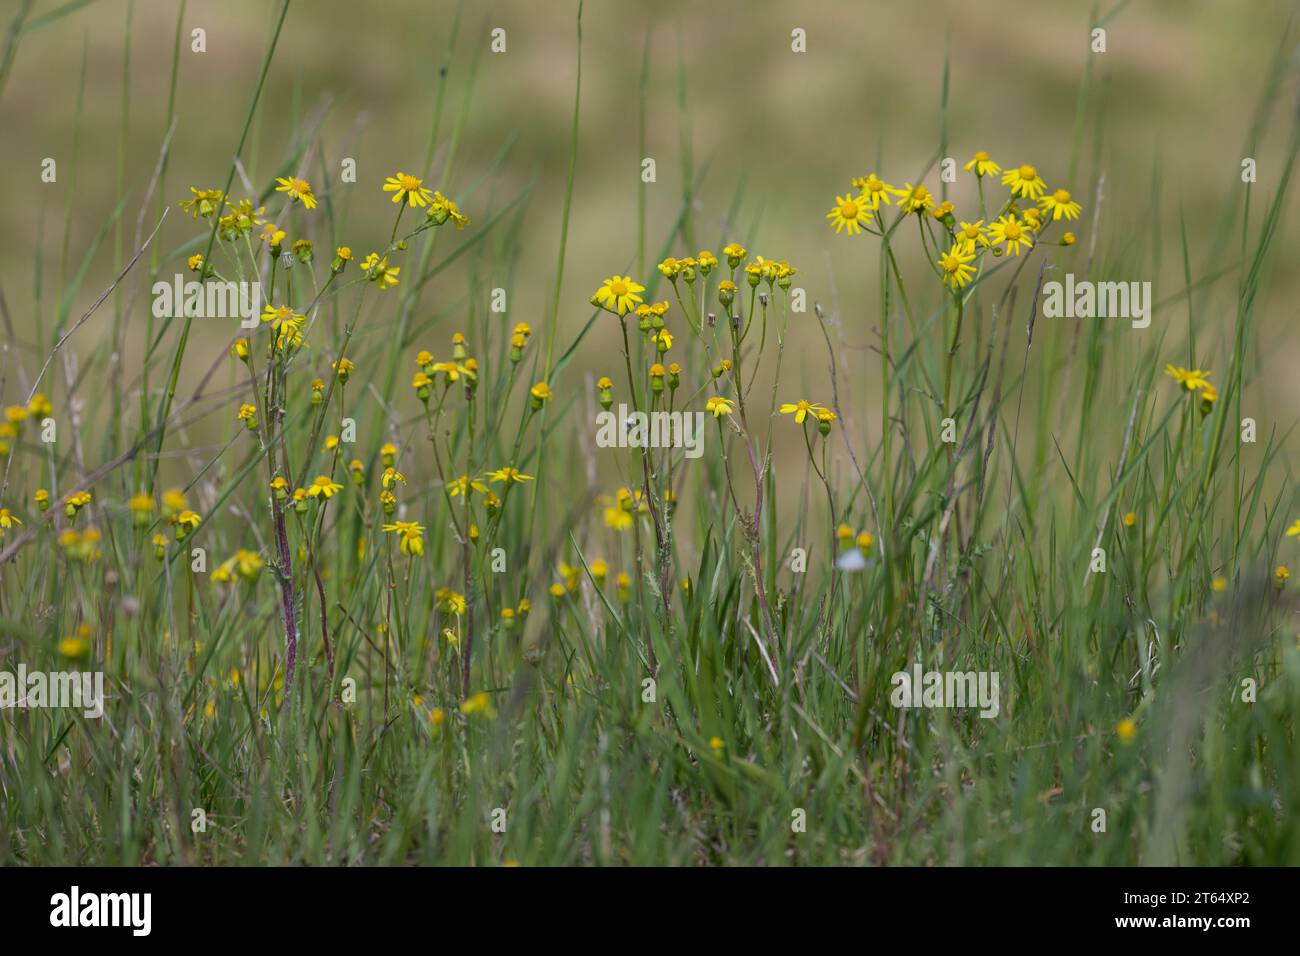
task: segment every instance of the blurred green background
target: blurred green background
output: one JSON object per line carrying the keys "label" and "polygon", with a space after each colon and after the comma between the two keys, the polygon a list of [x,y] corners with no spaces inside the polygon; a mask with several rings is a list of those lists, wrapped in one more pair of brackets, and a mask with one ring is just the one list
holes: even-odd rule
{"label": "blurred green background", "polygon": [[[988,0],[977,2],[638,2],[597,0],[585,7],[581,123],[558,352],[590,317],[587,298],[603,276],[628,270],[647,278],[682,205],[684,178],[695,179],[688,221],[693,245],[672,243],[678,255],[734,237],[755,253],[792,261],[811,300],[833,305],[843,335],[842,369],[874,368],[876,240],[835,236],[822,217],[852,177],[874,170],[893,183],[915,179],[939,149],[944,61],[950,57],[948,153],[962,163],[980,148],[1005,165],[1035,162],[1050,186],[1067,185],[1084,205],[1080,250],[1097,225],[1096,180],[1105,173],[1102,237],[1113,257],[1157,255],[1156,293],[1159,302],[1182,289],[1178,216],[1185,215],[1195,276],[1205,274],[1224,202],[1241,193],[1240,165],[1270,61],[1297,5],[1286,0],[1089,2]],[[361,253],[387,240],[392,208],[379,186],[396,169],[426,174],[481,225],[527,189],[506,231],[438,277],[419,301],[421,315],[437,318],[436,352],[460,323],[470,296],[507,283],[513,292],[504,325],[527,320],[539,331],[552,294],[574,88],[576,4],[565,2],[293,2],[245,157],[252,182],[266,184],[304,130],[318,121],[329,182],[315,157],[306,175],[338,205],[343,239]],[[127,251],[164,131],[179,3],[156,0],[5,0],[0,31],[22,16],[0,104],[5,234],[0,277],[18,360],[29,376],[51,344],[36,341],[36,310],[48,316],[126,187],[125,237],[105,237],[69,309],[75,320],[110,280]],[[224,180],[278,5],[249,0],[193,0],[184,7],[172,149],[164,186],[169,202],[187,197],[189,185],[218,187]],[[1286,269],[1261,292],[1257,393],[1276,409],[1295,408],[1300,381],[1291,371],[1297,277]],[[1259,210],[1278,184],[1295,89],[1289,73],[1257,144]],[[1234,310],[1235,278],[1212,285],[1206,362],[1225,364]],[[811,384],[824,381],[825,346],[810,316],[792,325],[789,362]],[[642,62],[648,63],[645,132],[658,177],[647,189],[648,240],[641,263],[638,232]],[[205,371],[232,330],[198,327],[181,384]],[[174,206],[159,240],[164,276],[184,269],[167,255],[199,232]],[[590,335],[574,368],[602,375],[617,333],[608,323]],[[73,342],[78,351],[102,348],[117,302],[105,306]],[[139,355],[149,297],[141,294],[125,326],[127,363]],[[1149,335],[1168,330],[1171,361],[1186,319],[1176,303],[1158,313]],[[433,168],[420,170],[440,89],[446,113]],[[1296,224],[1283,219],[1280,261],[1296,258]],[[1089,53],[1089,28],[1106,17],[1107,51]],[[340,184],[337,163],[346,155],[358,160],[358,182]],[[967,212],[973,181],[963,173],[950,195]],[[1091,94],[1075,134],[1080,88],[1091,59]],[[45,156],[59,160],[57,184],[38,178]],[[450,133],[463,115],[453,166],[446,169]],[[791,52],[791,29],[807,31],[807,53]],[[206,30],[206,53],[188,49],[193,28]],[[490,52],[490,32],[505,29],[507,52]],[[1074,182],[1066,182],[1076,134],[1081,158]],[[129,110],[123,94],[126,42],[130,41]],[[1136,351],[1136,332],[1123,330],[1113,340]],[[17,401],[15,375],[8,375],[3,399]],[[933,283],[913,255],[915,281]]]}

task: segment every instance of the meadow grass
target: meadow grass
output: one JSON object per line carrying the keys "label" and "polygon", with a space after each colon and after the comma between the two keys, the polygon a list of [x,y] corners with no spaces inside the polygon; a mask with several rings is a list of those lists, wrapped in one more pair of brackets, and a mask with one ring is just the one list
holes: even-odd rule
{"label": "meadow grass", "polygon": [[[1300,758],[1291,706],[1300,688],[1293,588],[1283,576],[1295,507],[1283,417],[1252,404],[1253,343],[1300,138],[1288,122],[1283,173],[1265,195],[1243,183],[1206,241],[1099,228],[1108,211],[1091,67],[1081,81],[1069,169],[1082,219],[1042,225],[1022,255],[981,251],[968,282],[942,282],[959,219],[1025,218],[995,174],[978,179],[979,207],[949,220],[903,212],[898,189],[851,241],[878,284],[878,301],[845,302],[761,251],[738,224],[761,214],[739,186],[723,234],[694,211],[703,172],[682,136],[682,194],[668,234],[650,235],[645,187],[638,192],[637,234],[610,236],[610,263],[566,263],[582,108],[581,8],[575,34],[576,83],[552,294],[534,331],[491,311],[491,274],[509,273],[530,193],[494,195],[493,168],[463,171],[456,159],[475,79],[431,89],[428,149],[414,176],[443,190],[422,205],[389,203],[378,182],[300,190],[337,180],[337,157],[301,115],[287,156],[258,157],[256,119],[289,4],[277,6],[225,182],[208,215],[167,158],[175,120],[175,68],[152,175],[133,184],[118,151],[119,205],[78,264],[65,240],[57,264],[38,263],[38,353],[9,352],[0,579],[0,668],[103,670],[109,696],[102,720],[68,709],[17,709],[0,720],[0,862],[7,864],[1283,864],[1300,862]],[[259,280],[275,313],[186,378],[194,317],[142,317],[153,280]],[[1159,274],[1165,247],[1177,250],[1183,287],[1160,294],[1154,324],[1045,318],[1042,285],[1068,271],[1095,282]],[[645,410],[708,410],[704,454],[595,447],[595,412],[610,400]],[[999,713],[892,707],[893,674],[924,668],[1000,674]],[[1244,156],[1254,155],[1287,73],[1284,37],[1267,73]],[[931,164],[886,179],[935,184],[949,146],[947,65]],[[117,281],[92,300],[81,281],[110,236]],[[384,207],[392,232],[356,237],[354,203]],[[621,328],[620,350],[596,360],[582,342],[600,323]],[[795,384],[787,343],[821,351],[814,379]],[[116,361],[128,324],[147,321],[138,369]],[[110,308],[112,349],[94,347],[80,330]],[[650,89],[648,44],[641,60],[641,144]],[[169,250],[156,237],[179,217],[189,237]],[[0,87],[31,3],[11,26]],[[803,420],[780,409],[806,398],[821,405]],[[674,343],[658,352],[660,318]]]}

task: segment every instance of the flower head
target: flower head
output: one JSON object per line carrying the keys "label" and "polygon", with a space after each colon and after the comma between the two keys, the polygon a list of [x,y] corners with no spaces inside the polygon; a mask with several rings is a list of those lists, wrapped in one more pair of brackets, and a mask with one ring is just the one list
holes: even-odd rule
{"label": "flower head", "polygon": [[383,188],[384,192],[393,192],[392,202],[396,204],[405,200],[409,206],[423,207],[431,203],[432,197],[431,191],[422,185],[422,180],[414,176],[399,171],[392,176],[386,178]]}
{"label": "flower head", "polygon": [[717,419],[733,413],[733,403],[731,400],[718,396],[711,396],[706,403],[706,411],[713,415]]}
{"label": "flower head", "polygon": [[1012,196],[1019,196],[1031,199],[1036,199],[1043,194],[1046,188],[1046,184],[1039,175],[1035,167],[1030,164],[1008,169],[1003,175],[1001,179],[1002,184],[1010,186]]}
{"label": "flower head", "polygon": [[310,183],[303,179],[295,177],[283,178],[278,177],[276,191],[286,193],[291,200],[299,200],[306,209],[314,209],[317,204],[317,200],[313,193]]}
{"label": "flower head", "polygon": [[816,415],[817,411],[823,407],[819,404],[802,399],[794,403],[785,403],[780,406],[779,410],[781,414],[794,414],[796,423],[802,425],[806,417],[810,414]]}
{"label": "flower head", "polygon": [[321,475],[316,477],[306,491],[307,496],[314,498],[322,497],[328,499],[338,492],[343,490],[343,486],[335,482],[328,476]]}
{"label": "flower head", "polygon": [[399,544],[401,552],[413,556],[424,554],[423,535],[425,529],[417,522],[398,521],[393,523],[382,525],[382,531],[389,533],[396,533],[399,537]]}
{"label": "flower head", "polygon": [[643,301],[639,294],[645,290],[644,286],[633,281],[630,276],[613,275],[602,284],[593,297],[596,303],[610,312],[621,316],[632,310]]}
{"label": "flower head", "polygon": [[1031,249],[1033,245],[1033,238],[1029,229],[1013,215],[1001,217],[988,227],[988,236],[990,244],[994,246],[1003,246],[1003,251],[1008,254],[1018,256],[1023,249]]}
{"label": "flower head", "polygon": [[1070,220],[1077,219],[1081,212],[1081,206],[1071,199],[1071,195],[1067,190],[1059,189],[1038,199],[1039,204],[1045,212],[1051,213],[1053,221],[1063,218]]}
{"label": "flower head", "polygon": [[834,227],[837,234],[846,229],[850,236],[855,235],[871,221],[871,209],[867,201],[862,197],[845,196],[836,196],[835,204],[826,215]]}
{"label": "flower head", "polygon": [[972,171],[979,177],[996,175],[1001,172],[1001,167],[990,159],[988,152],[979,149],[964,167],[965,171]]}

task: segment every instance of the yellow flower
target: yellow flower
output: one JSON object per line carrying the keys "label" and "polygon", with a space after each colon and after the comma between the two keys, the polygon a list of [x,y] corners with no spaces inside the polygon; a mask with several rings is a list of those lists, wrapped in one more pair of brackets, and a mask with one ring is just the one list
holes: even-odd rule
{"label": "yellow flower", "polygon": [[256,581],[265,563],[259,553],[239,548],[231,560],[237,573],[248,582]]}
{"label": "yellow flower", "polygon": [[164,514],[169,518],[187,508],[187,503],[184,494],[181,489],[173,488],[165,491],[162,496],[162,502]]}
{"label": "yellow flower", "polygon": [[546,382],[538,382],[529,390],[533,400],[534,407],[540,407],[542,402],[549,400],[553,397],[553,393]]}
{"label": "yellow flower", "polygon": [[199,272],[203,264],[203,258],[202,254],[195,254],[187,259],[187,266],[191,272]]}
{"label": "yellow flower", "polygon": [[592,561],[589,566],[592,577],[598,585],[603,583],[608,573],[608,564],[602,559],[597,558]]}
{"label": "yellow flower", "polygon": [[201,522],[201,516],[191,510],[187,509],[180,512],[176,519],[175,526],[175,535],[177,540],[184,540],[192,531],[196,529]]}
{"label": "yellow flower", "polygon": [[49,398],[44,394],[39,392],[34,394],[28,404],[28,408],[32,415],[38,418],[42,418],[51,414],[53,410],[52,404]]}
{"label": "yellow flower", "polygon": [[1001,167],[990,159],[988,152],[979,149],[964,167],[965,171],[973,171],[978,177],[998,175],[1001,171]]}
{"label": "yellow flower", "polygon": [[486,716],[493,716],[493,711],[489,695],[485,692],[479,692],[466,699],[461,705],[460,709],[463,714],[470,715],[477,713],[482,713]]}
{"label": "yellow flower", "polygon": [[709,745],[715,756],[720,758],[725,749],[725,742],[719,736],[712,736],[709,741]]}
{"label": "yellow flower", "polygon": [[461,213],[456,203],[439,192],[435,191],[427,214],[429,219],[440,225],[449,219],[454,222],[458,231],[470,223],[470,219]]}
{"label": "yellow flower", "polygon": [[1001,217],[988,227],[988,234],[991,245],[998,245],[1005,244],[1004,251],[1009,254],[1019,256],[1022,248],[1028,249],[1032,248],[1033,242],[1032,236],[1028,229],[1013,215]]}
{"label": "yellow flower", "polygon": [[1036,200],[1046,190],[1046,185],[1039,175],[1035,167],[1031,165],[1024,165],[1006,170],[1001,179],[1002,184],[1009,186],[1013,196],[1020,196]]}
{"label": "yellow flower", "polygon": [[387,257],[380,259],[373,251],[362,264],[362,268],[368,275],[370,280],[377,283],[381,291],[396,286],[399,282],[398,276],[400,272],[400,267],[389,267]]}
{"label": "yellow flower", "polygon": [[673,338],[669,331],[665,328],[658,331],[655,335],[651,337],[651,341],[655,343],[659,353],[665,352],[672,347]]}
{"label": "yellow flower", "polygon": [[239,409],[237,415],[237,419],[245,423],[247,427],[251,430],[256,428],[256,407],[250,404],[242,404]]}
{"label": "yellow flower", "polygon": [[267,304],[264,308],[260,321],[269,323],[274,331],[280,331],[285,324],[296,324],[304,320],[305,316],[295,313],[290,306],[281,306],[277,307]]}
{"label": "yellow flower", "polygon": [[868,555],[874,543],[874,536],[869,532],[864,530],[857,535],[855,543],[864,556]]}
{"label": "yellow flower", "polygon": [[451,482],[448,491],[450,497],[455,497],[462,494],[467,494],[473,491],[477,491],[482,494],[488,492],[488,487],[483,483],[476,479],[472,479],[466,474]]}
{"label": "yellow flower", "polygon": [[8,508],[4,507],[0,507],[0,536],[5,531],[15,526],[21,526],[23,522],[10,512]]}
{"label": "yellow flower", "polygon": [[878,178],[874,172],[864,178],[860,177],[852,180],[851,185],[860,190],[860,195],[856,201],[872,211],[878,210],[882,202],[887,206],[892,204],[891,194],[896,195],[905,195],[904,191],[896,189]]}
{"label": "yellow flower", "polygon": [[68,636],[59,641],[57,648],[59,655],[70,660],[80,659],[88,653],[90,646],[88,638],[91,632],[89,625],[83,624],[78,626],[78,633],[74,636]]}
{"label": "yellow flower", "polygon": [[382,525],[382,531],[397,534],[400,540],[400,550],[404,553],[411,555],[420,555],[424,554],[423,535],[425,529],[417,522],[398,521],[393,523]]}
{"label": "yellow flower", "polygon": [[834,227],[837,234],[846,230],[851,237],[861,231],[862,227],[870,222],[871,216],[871,211],[867,202],[860,197],[845,196],[836,196],[835,204],[826,215]]}
{"label": "yellow flower", "polygon": [[835,534],[842,547],[847,547],[853,536],[853,531],[850,525],[842,523],[836,529]]}
{"label": "yellow flower", "polygon": [[713,396],[708,399],[706,403],[706,411],[710,413],[717,419],[723,416],[732,414],[733,410],[733,401],[719,396]]}
{"label": "yellow flower", "polygon": [[436,592],[435,597],[439,604],[446,613],[461,615],[465,614],[467,606],[465,597],[447,587],[443,587]]}
{"label": "yellow flower", "polygon": [[1165,374],[1173,379],[1189,391],[1200,391],[1209,385],[1208,379],[1212,373],[1196,369],[1187,369],[1177,366],[1166,364]]}
{"label": "yellow flower", "polygon": [[613,504],[604,508],[603,519],[606,526],[616,531],[623,531],[631,528],[635,522],[631,514],[617,504]]}
{"label": "yellow flower", "polygon": [[1297,519],[1290,528],[1286,531],[1286,537],[1295,537],[1300,536],[1300,519]]}
{"label": "yellow flower", "polygon": [[1211,582],[1211,589],[1216,592],[1222,592],[1226,590],[1228,585],[1228,582],[1226,578],[1222,576],[1215,576]]}
{"label": "yellow flower", "polygon": [[338,492],[343,490],[343,486],[335,482],[328,476],[321,475],[316,477],[306,491],[307,496],[314,498],[321,497],[328,499]]}
{"label": "yellow flower", "polygon": [[985,231],[983,220],[979,220],[974,223],[960,222],[956,234],[956,242],[962,247],[962,251],[966,253],[974,253],[977,244],[987,248],[989,244]]}
{"label": "yellow flower", "polygon": [[508,466],[492,472],[489,472],[487,477],[493,482],[520,483],[527,481],[533,480],[533,476],[523,474],[513,467]]}
{"label": "yellow flower", "polygon": [[1053,221],[1058,220],[1064,216],[1068,220],[1077,219],[1081,212],[1081,208],[1079,204],[1071,199],[1071,195],[1067,190],[1059,189],[1052,194],[1043,196],[1037,200],[1040,206],[1047,212],[1051,213]]}
{"label": "yellow flower", "polygon": [[811,413],[815,415],[817,410],[822,407],[817,403],[811,403],[802,399],[795,403],[785,403],[781,405],[779,410],[781,414],[795,414],[795,422],[802,425],[807,415]]}
{"label": "yellow flower", "polygon": [[399,171],[395,175],[386,178],[383,188],[385,192],[393,192],[392,203],[401,203],[405,199],[410,206],[421,207],[428,205],[432,199],[431,191],[422,185],[423,180]]}
{"label": "yellow flower", "polygon": [[[154,508],[154,501],[151,495],[144,493],[140,493],[133,496],[129,501],[128,506],[134,516],[136,525],[144,526],[148,524]],[[3,513],[4,509],[0,509],[0,527],[3,527]]]}
{"label": "yellow flower", "polygon": [[937,261],[943,272],[944,283],[954,290],[959,290],[971,281],[974,271],[969,264],[974,258],[974,253],[966,250],[963,245],[963,241],[959,240]]}
{"label": "yellow flower", "polygon": [[273,223],[268,221],[263,224],[261,236],[262,240],[266,242],[273,248],[277,247],[281,244],[287,234]]}
{"label": "yellow flower", "polygon": [[1282,586],[1290,576],[1290,572],[1288,567],[1284,565],[1278,565],[1274,572],[1275,579],[1278,586]]}
{"label": "yellow flower", "polygon": [[920,214],[935,207],[933,197],[924,185],[920,184],[913,186],[906,182],[900,193],[900,206],[905,213],[913,213]]}
{"label": "yellow flower", "polygon": [[193,198],[180,201],[178,205],[191,214],[192,218],[197,220],[200,216],[207,218],[220,209],[225,199],[224,193],[219,189],[201,190],[191,185],[190,189]]}
{"label": "yellow flower", "polygon": [[621,316],[632,310],[643,301],[639,294],[645,290],[644,286],[632,280],[630,276],[614,275],[604,281],[593,297],[596,303],[610,312]]}
{"label": "yellow flower", "polygon": [[1135,526],[1137,522],[1137,514],[1131,511],[1124,514],[1122,520],[1125,527],[1131,528]]}
{"label": "yellow flower", "polygon": [[1137,731],[1137,726],[1135,721],[1130,718],[1123,718],[1116,726],[1116,733],[1121,743],[1126,745],[1132,742],[1136,735]]}
{"label": "yellow flower", "polygon": [[312,188],[309,182],[298,177],[285,178],[277,177],[276,181],[278,185],[275,191],[286,193],[291,200],[299,200],[308,210],[316,208],[317,201],[312,192]]}

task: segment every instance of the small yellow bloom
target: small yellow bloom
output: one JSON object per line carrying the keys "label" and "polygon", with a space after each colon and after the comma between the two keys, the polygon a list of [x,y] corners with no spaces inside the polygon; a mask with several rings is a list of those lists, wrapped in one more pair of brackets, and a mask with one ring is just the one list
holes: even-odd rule
{"label": "small yellow bloom", "polygon": [[201,523],[201,516],[192,510],[186,509],[177,516],[175,524],[175,536],[178,541],[183,540]]}
{"label": "small yellow bloom", "polygon": [[1063,217],[1069,220],[1077,219],[1081,212],[1080,204],[1072,200],[1069,191],[1062,189],[1058,189],[1052,194],[1043,196],[1037,200],[1045,212],[1051,213],[1053,221],[1059,220]]}
{"label": "small yellow bloom", "polygon": [[899,204],[905,213],[914,213],[919,214],[934,208],[934,202],[933,197],[928,188],[921,184],[914,186],[906,182],[900,193],[900,200]]}
{"label": "small yellow bloom", "polygon": [[422,185],[422,180],[400,171],[386,179],[382,189],[387,192],[393,192],[392,202],[396,204],[405,200],[410,206],[423,207],[429,204],[432,199],[431,191]]}
{"label": "small yellow bloom", "polygon": [[998,175],[1001,171],[1001,167],[990,159],[989,153],[983,150],[978,150],[964,167],[965,171],[973,171],[978,177]]}
{"label": "small yellow bloom", "polygon": [[1131,528],[1135,526],[1137,522],[1137,517],[1136,513],[1130,511],[1130,512],[1125,513],[1122,520],[1125,527]]}
{"label": "small yellow bloom", "polygon": [[328,499],[338,492],[343,490],[343,486],[335,482],[328,476],[321,475],[316,477],[306,491],[307,496],[314,498],[321,497]]}
{"label": "small yellow bloom", "polygon": [[974,270],[969,264],[974,258],[974,251],[968,251],[964,240],[959,240],[938,261],[942,271],[945,284],[954,290],[959,290],[969,283],[974,274]]}
{"label": "small yellow bloom", "polygon": [[781,414],[794,414],[796,423],[803,424],[807,415],[816,413],[822,406],[817,403],[811,403],[802,399],[795,403],[785,403],[781,405],[779,410]]}
{"label": "small yellow bloom", "polygon": [[485,692],[479,692],[466,699],[462,704],[460,708],[462,713],[469,715],[477,713],[482,713],[486,716],[493,716],[493,711],[489,695]]}
{"label": "small yellow bloom", "polygon": [[423,540],[424,528],[416,522],[397,521],[393,523],[382,525],[382,530],[385,532],[398,534],[400,542],[400,550],[404,553],[414,556],[424,554]]}
{"label": "small yellow bloom", "polygon": [[643,301],[639,293],[645,290],[644,286],[632,280],[630,276],[614,275],[604,281],[593,297],[594,303],[617,315],[621,316],[632,310]]}
{"label": "small yellow bloom", "polygon": [[276,177],[277,184],[276,192],[286,193],[291,200],[299,200],[306,209],[314,209],[317,204],[317,199],[313,194],[311,184],[303,179],[295,177],[287,178]]}
{"label": "small yellow bloom", "polygon": [[857,202],[872,211],[877,211],[882,203],[887,206],[892,204],[891,195],[898,196],[906,195],[904,191],[896,189],[878,178],[874,172],[865,177],[859,177],[852,180],[851,185],[861,191]]}
{"label": "small yellow bloom", "polygon": [[1008,169],[1001,178],[1001,182],[1011,188],[1012,195],[1036,200],[1046,190],[1046,185],[1039,175],[1035,167],[1031,165],[1024,165]]}
{"label": "small yellow bloom", "polygon": [[713,415],[717,419],[733,413],[733,403],[731,400],[718,396],[713,396],[708,399],[706,403],[706,411]]}
{"label": "small yellow bloom", "polygon": [[1136,735],[1137,731],[1137,726],[1134,720],[1126,717],[1117,724],[1115,730],[1118,737],[1121,743],[1126,745],[1132,742]]}
{"label": "small yellow bloom", "polygon": [[1022,249],[1031,249],[1033,245],[1032,233],[1027,227],[1013,215],[1001,217],[988,227],[988,235],[990,243],[995,246],[1004,245],[1004,252],[1011,255],[1019,256]]}
{"label": "small yellow bloom", "polygon": [[520,483],[533,480],[533,476],[523,474],[513,467],[507,466],[492,472],[489,472],[487,476],[491,482]]}
{"label": "small yellow bloom", "polygon": [[870,223],[872,212],[867,202],[861,201],[861,197],[845,196],[836,196],[835,204],[825,216],[834,227],[837,234],[846,230],[849,236],[855,235],[861,231],[862,227]]}

